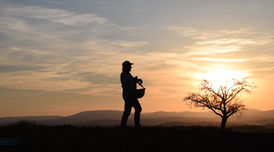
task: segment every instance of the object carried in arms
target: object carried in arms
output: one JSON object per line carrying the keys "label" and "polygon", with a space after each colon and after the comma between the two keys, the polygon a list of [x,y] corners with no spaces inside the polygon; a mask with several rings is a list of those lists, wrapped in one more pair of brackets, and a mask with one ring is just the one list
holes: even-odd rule
{"label": "object carried in arms", "polygon": [[136,97],[138,98],[142,98],[143,97],[145,93],[145,89],[141,83],[137,83],[142,87],[141,89],[137,89],[136,92]]}

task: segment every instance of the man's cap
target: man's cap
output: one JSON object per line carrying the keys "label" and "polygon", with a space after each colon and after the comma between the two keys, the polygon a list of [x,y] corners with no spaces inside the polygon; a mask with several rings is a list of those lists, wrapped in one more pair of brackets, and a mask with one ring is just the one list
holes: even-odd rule
{"label": "man's cap", "polygon": [[122,64],[123,68],[125,66],[133,65],[134,64],[130,62],[126,60],[126,62],[125,60]]}

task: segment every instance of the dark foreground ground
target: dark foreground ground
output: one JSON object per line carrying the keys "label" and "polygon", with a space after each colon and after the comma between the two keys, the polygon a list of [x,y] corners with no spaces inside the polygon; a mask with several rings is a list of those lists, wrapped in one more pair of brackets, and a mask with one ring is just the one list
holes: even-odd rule
{"label": "dark foreground ground", "polygon": [[[84,127],[62,126],[45,126],[26,123],[20,123],[15,125],[0,127],[0,151],[3,152],[9,151],[36,152],[91,152],[95,151],[118,152],[128,152],[132,151],[137,152],[146,152],[155,151],[159,152],[196,151],[237,151],[241,150],[246,151],[272,151],[274,147],[274,133],[250,133],[236,132],[229,129],[222,135],[217,128],[211,127],[201,127],[197,126],[189,127],[156,127],[130,128],[122,129],[118,127],[103,128],[101,127]],[[6,142],[11,142],[10,144]]]}

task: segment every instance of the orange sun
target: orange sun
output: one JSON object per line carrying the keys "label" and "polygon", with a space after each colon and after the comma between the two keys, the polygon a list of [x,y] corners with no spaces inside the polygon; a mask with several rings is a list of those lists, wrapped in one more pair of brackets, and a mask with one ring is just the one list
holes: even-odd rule
{"label": "orange sun", "polygon": [[199,73],[197,76],[198,79],[205,79],[211,82],[213,89],[217,90],[221,86],[228,86],[228,87],[232,85],[234,83],[230,80],[236,79],[237,80],[241,80],[247,77],[248,75],[249,74],[239,71],[235,71],[223,69],[216,69],[207,73]]}

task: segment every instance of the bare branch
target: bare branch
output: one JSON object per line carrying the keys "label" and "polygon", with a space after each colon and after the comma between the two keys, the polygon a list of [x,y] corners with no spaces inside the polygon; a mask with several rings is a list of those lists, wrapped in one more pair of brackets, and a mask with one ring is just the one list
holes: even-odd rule
{"label": "bare branch", "polygon": [[214,112],[215,114],[221,116],[219,117],[223,117],[223,115],[217,112],[216,113],[216,109],[215,111],[212,107],[208,106],[208,108]]}
{"label": "bare branch", "polygon": [[239,93],[245,89],[244,86],[240,86],[242,87],[240,88],[236,91],[235,89],[236,93],[233,92],[235,91],[232,91],[231,95],[228,97],[227,102],[228,103],[232,101]]}

